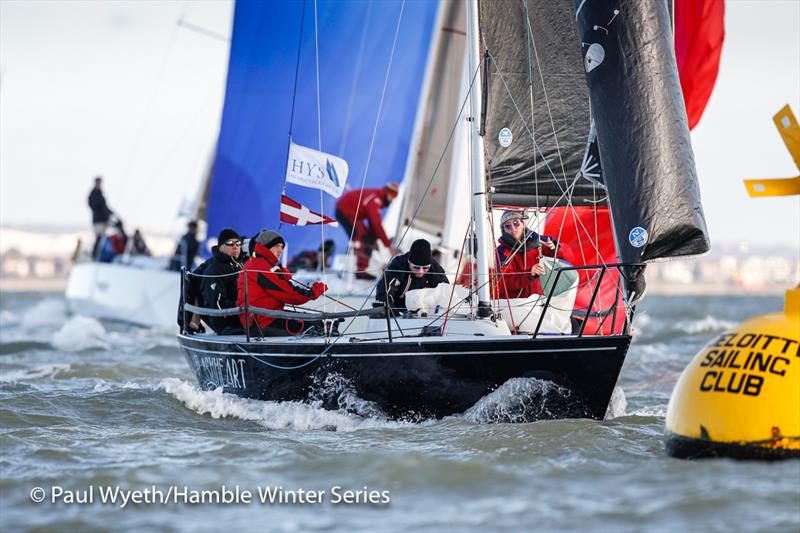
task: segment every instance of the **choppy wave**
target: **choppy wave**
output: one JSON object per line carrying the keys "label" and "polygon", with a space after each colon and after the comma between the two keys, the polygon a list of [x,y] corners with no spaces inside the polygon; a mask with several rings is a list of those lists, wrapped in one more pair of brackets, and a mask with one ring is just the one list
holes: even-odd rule
{"label": "choppy wave", "polygon": [[51,379],[64,374],[70,371],[73,366],[69,364],[47,364],[38,366],[28,369],[11,371],[6,373],[0,374],[0,382],[9,383],[14,383],[20,381],[32,380],[49,378]]}
{"label": "choppy wave", "polygon": [[93,349],[101,349],[106,350],[111,348],[107,333],[103,326],[96,320],[92,318],[81,316],[76,316],[67,321],[53,336],[52,341],[53,347],[60,350],[70,352],[75,352]]}
{"label": "choppy wave", "polygon": [[318,403],[260,401],[243,398],[223,392],[222,388],[204,392],[194,385],[180,379],[170,378],[161,382],[160,388],[192,410],[201,415],[208,415],[214,418],[224,418],[228,417],[255,422],[268,429],[276,430],[281,429],[347,431],[383,427],[398,427],[409,425],[409,422],[399,422],[378,418],[364,417],[344,411],[333,411],[325,409]]}
{"label": "choppy wave", "polygon": [[606,412],[605,419],[608,420],[624,416],[626,415],[627,401],[624,391],[620,386],[615,386]]}
{"label": "choppy wave", "polygon": [[376,418],[387,418],[378,405],[373,402],[360,398],[356,393],[350,381],[339,373],[326,373],[322,379],[317,379],[312,388],[311,395],[312,402],[328,409],[336,409],[362,416]]}
{"label": "choppy wave", "polygon": [[512,378],[492,392],[482,398],[464,413],[464,419],[474,423],[514,423],[561,418],[576,418],[588,415],[588,409],[577,400],[571,390],[549,381],[535,378]]}
{"label": "choppy wave", "polygon": [[679,321],[674,325],[677,329],[682,330],[690,334],[713,333],[721,332],[737,325],[735,322],[719,319],[711,315],[707,315],[703,318],[698,320],[683,320]]}
{"label": "choppy wave", "polygon": [[54,327],[61,326],[66,319],[67,315],[66,303],[62,300],[52,298],[48,298],[39,302],[23,313],[18,323],[23,329],[33,329],[45,327]]}

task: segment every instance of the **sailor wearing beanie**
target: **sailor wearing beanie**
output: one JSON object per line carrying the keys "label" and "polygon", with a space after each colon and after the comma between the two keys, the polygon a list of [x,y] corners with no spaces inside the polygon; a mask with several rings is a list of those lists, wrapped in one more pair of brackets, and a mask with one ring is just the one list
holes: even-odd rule
{"label": "sailor wearing beanie", "polygon": [[[301,305],[320,297],[328,288],[323,282],[316,282],[309,287],[303,287],[293,282],[291,273],[280,264],[279,260],[286,244],[281,234],[271,230],[261,230],[253,240],[252,255],[243,266],[244,276],[240,275],[238,281],[238,294],[237,305],[244,306],[244,284],[247,279],[247,299],[250,306],[274,310],[284,310],[284,305]],[[307,321],[275,318],[263,315],[249,314],[249,324],[245,313],[240,313],[240,320],[243,326],[250,329],[252,335],[263,336],[297,335],[317,324]]]}
{"label": "sailor wearing beanie", "polygon": [[450,283],[442,267],[432,258],[431,245],[427,240],[419,239],[413,242],[409,251],[392,259],[378,282],[376,289],[376,300],[388,304],[393,313],[401,313],[406,311],[405,298],[406,293],[410,290],[435,287],[441,283]]}

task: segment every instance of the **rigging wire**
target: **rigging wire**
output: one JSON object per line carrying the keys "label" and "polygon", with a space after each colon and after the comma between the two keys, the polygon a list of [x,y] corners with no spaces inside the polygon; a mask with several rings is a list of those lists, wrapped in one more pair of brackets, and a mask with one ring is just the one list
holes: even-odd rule
{"label": "rigging wire", "polygon": [[344,121],[344,131],[340,143],[338,151],[338,156],[343,157],[348,142],[351,124],[352,113],[358,81],[360,77],[364,53],[372,9],[372,1],[367,4],[367,13],[363,20],[363,25],[359,48],[357,56],[351,89]]}
{"label": "rigging wire", "polygon": [[[314,25],[315,47],[315,63],[316,85],[317,124],[318,150],[322,153],[321,126],[320,86],[319,66],[320,62],[318,36],[319,38],[318,25],[318,19],[317,0],[314,0]],[[321,233],[320,254],[320,260],[323,278],[326,274],[325,239],[324,206],[324,193],[321,188],[319,191],[320,201],[320,214],[323,221],[319,224]],[[326,309],[327,299],[323,303],[323,309]]]}
{"label": "rigging wire", "polygon": [[389,58],[385,75],[378,108],[371,138],[365,166],[359,190],[358,202],[354,218],[354,223],[350,233],[346,255],[348,258],[353,248],[352,244],[359,212],[362,199],[364,186],[368,172],[377,134],[377,130],[381,115],[389,77],[394,58],[400,28],[403,17],[405,4],[405,0],[401,4]]}
{"label": "rigging wire", "polygon": [[[166,67],[171,54],[180,25],[176,22],[172,29],[168,41],[165,53],[162,57],[156,78],[156,82],[141,114],[141,119],[135,135],[130,154],[123,170],[123,177],[121,187],[122,197],[126,197],[126,185],[130,180],[131,168],[138,152],[141,142],[145,127],[146,120],[162,87],[162,83],[166,72]],[[178,18],[178,22],[184,17],[186,10],[187,4],[184,0]]]}
{"label": "rigging wire", "polygon": [[[306,0],[303,0],[301,12],[301,20],[300,29],[298,37],[298,41],[295,72],[292,95],[292,104],[291,104],[287,147],[286,166],[288,169],[288,162],[292,141],[293,120],[295,111],[300,62],[304,25]],[[285,192],[286,188],[286,173],[284,172],[282,191],[282,196]],[[278,230],[283,225],[279,217]]]}

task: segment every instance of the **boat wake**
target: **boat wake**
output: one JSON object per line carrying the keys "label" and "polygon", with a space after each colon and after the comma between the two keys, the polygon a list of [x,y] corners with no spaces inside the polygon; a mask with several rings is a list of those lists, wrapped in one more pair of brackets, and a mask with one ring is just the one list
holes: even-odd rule
{"label": "boat wake", "polygon": [[[231,417],[254,422],[270,430],[279,430],[283,429],[302,430],[352,431],[364,429],[408,426],[411,422],[400,422],[378,417],[362,416],[349,411],[358,401],[355,396],[340,395],[338,399],[346,406],[340,410],[330,410],[323,408],[320,400],[312,403],[296,402],[276,402],[247,399],[223,392],[221,388],[210,391],[203,391],[194,385],[179,379],[172,378],[161,381],[160,388],[196,413],[218,419]],[[341,384],[330,383],[331,391]]]}
{"label": "boat wake", "polygon": [[576,399],[570,389],[558,385],[550,381],[536,378],[513,378],[482,398],[462,415],[467,421],[475,423],[521,423],[552,419],[590,417],[590,411],[584,404]]}

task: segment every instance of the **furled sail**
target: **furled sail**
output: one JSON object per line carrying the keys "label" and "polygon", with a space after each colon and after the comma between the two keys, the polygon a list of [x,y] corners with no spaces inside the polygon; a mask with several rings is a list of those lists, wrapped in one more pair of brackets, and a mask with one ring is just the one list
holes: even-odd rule
{"label": "furled sail", "polygon": [[538,206],[567,205],[570,198],[573,205],[587,205],[606,195],[596,185],[603,180],[599,175],[599,164],[593,167],[594,181],[583,177],[584,163],[592,159],[586,155],[591,123],[589,99],[574,14],[574,0],[522,0],[518,1],[481,1],[481,23],[483,43],[488,54],[488,76],[485,142],[495,205]]}
{"label": "furled sail", "polygon": [[613,217],[620,259],[625,262],[649,261],[654,259],[697,255],[708,251],[709,245],[686,116],[676,64],[667,2],[662,0],[627,2],[616,0],[577,0],[576,14],[592,106],[592,115],[596,126],[605,182]]}
{"label": "furled sail", "polygon": [[[349,187],[360,187],[366,171],[365,187],[381,187],[387,182],[400,180],[405,169],[437,5],[434,1],[337,2],[330,0],[273,2],[238,0],[236,4],[224,108],[208,206],[208,234],[214,236],[222,227],[231,227],[250,236],[262,228],[278,228],[290,128],[293,142],[344,158],[350,168]],[[333,216],[336,199],[317,190],[289,184],[286,194],[303,205],[327,216]],[[300,227],[285,224],[280,228],[293,250],[316,249],[321,243],[320,226]],[[336,239],[339,251],[346,249],[345,232],[327,227],[325,237]],[[317,111],[317,66],[319,74],[319,117]],[[373,144],[372,137],[379,111],[378,131]],[[382,87],[389,71],[385,95]],[[295,116],[291,120],[293,97]]]}

